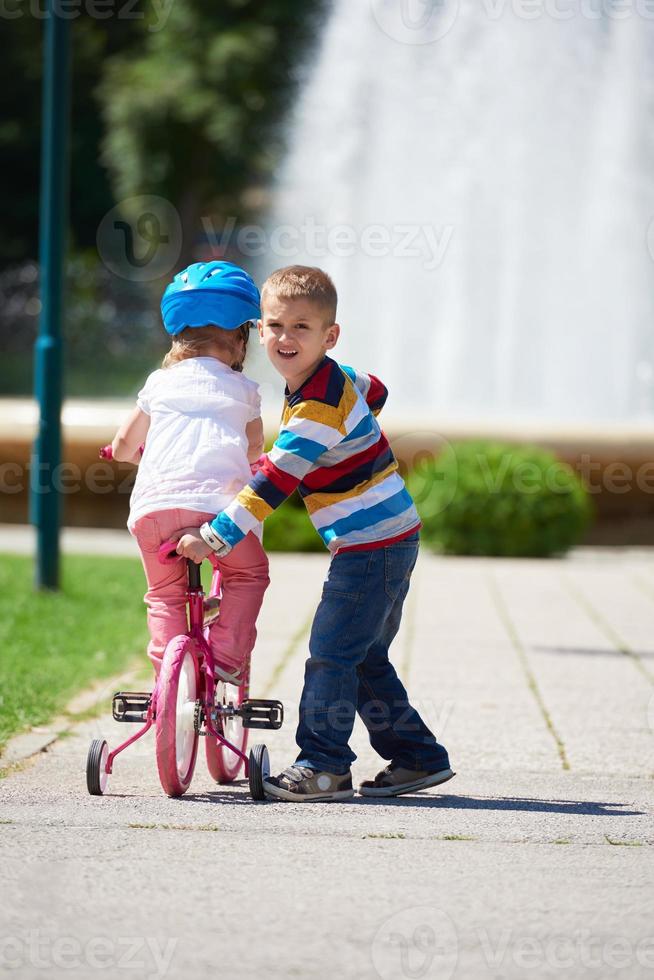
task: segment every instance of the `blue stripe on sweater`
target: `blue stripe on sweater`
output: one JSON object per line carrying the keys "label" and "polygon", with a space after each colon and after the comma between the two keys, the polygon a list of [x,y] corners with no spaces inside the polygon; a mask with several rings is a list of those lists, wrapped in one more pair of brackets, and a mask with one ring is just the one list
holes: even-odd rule
{"label": "blue stripe on sweater", "polygon": [[347,436],[345,436],[341,442],[345,442],[357,439],[369,434],[374,430],[377,424],[373,416],[369,413],[364,416],[364,417]]}
{"label": "blue stripe on sweater", "polygon": [[211,523],[212,529],[225,541],[233,547],[241,541],[245,536],[244,532],[237,525],[226,513],[222,512]]}
{"label": "blue stripe on sweater", "polygon": [[299,456],[312,463],[323,453],[327,451],[327,447],[315,441],[297,435],[288,430],[282,429],[279,434],[276,440],[273,448]]}
{"label": "blue stripe on sweater", "polygon": [[413,501],[407,490],[404,487],[401,491],[389,498],[369,508],[363,508],[346,517],[337,520],[332,525],[318,529],[326,544],[338,537],[345,537],[348,533],[365,529],[389,518],[400,514],[410,509],[413,505]]}

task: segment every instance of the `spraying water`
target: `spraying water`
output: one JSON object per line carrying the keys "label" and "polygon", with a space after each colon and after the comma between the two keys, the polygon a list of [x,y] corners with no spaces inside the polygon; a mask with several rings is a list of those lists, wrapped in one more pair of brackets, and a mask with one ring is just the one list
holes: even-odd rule
{"label": "spraying water", "polygon": [[338,358],[379,374],[391,389],[395,410],[463,418],[635,423],[654,418],[654,232],[650,226],[654,213],[654,15],[605,0],[483,0],[336,0],[293,118],[289,153],[275,193],[267,270],[294,262],[321,265],[334,276],[340,294],[339,319],[344,328]]}

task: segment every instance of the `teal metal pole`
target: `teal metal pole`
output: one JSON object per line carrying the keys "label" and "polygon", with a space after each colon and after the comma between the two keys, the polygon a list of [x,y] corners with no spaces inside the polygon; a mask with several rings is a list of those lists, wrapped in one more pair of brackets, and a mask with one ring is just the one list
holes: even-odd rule
{"label": "teal metal pole", "polygon": [[41,310],[38,336],[35,347],[34,388],[39,405],[39,424],[32,460],[30,479],[31,520],[37,530],[37,547],[35,581],[37,588],[57,589],[59,581],[60,492],[57,483],[61,454],[62,352],[61,340],[62,292],[68,216],[68,141],[70,85],[70,21],[59,15],[60,0],[48,0],[44,28],[39,260],[40,264]]}

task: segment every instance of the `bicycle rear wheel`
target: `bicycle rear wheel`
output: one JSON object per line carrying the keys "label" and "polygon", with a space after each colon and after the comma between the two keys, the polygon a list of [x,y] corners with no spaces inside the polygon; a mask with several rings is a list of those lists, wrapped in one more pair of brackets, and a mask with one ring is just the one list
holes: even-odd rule
{"label": "bicycle rear wheel", "polygon": [[167,645],[157,686],[156,709],[156,753],[157,765],[162,788],[171,797],[181,796],[188,788],[191,782],[197,757],[198,739],[195,720],[196,704],[199,694],[199,667],[194,640],[185,635],[180,635],[171,640]]}
{"label": "bicycle rear wheel", "polygon": [[[206,758],[208,769],[213,779],[220,784],[232,783],[237,777],[243,764],[243,760],[213,736],[207,734],[205,741]],[[231,705],[238,708],[249,695],[249,664],[243,685],[237,686],[218,681],[216,685],[216,696],[215,701],[217,705]],[[218,730],[232,744],[245,754],[248,742],[248,729],[244,728],[241,717],[236,716],[229,718],[219,717],[217,724]]]}

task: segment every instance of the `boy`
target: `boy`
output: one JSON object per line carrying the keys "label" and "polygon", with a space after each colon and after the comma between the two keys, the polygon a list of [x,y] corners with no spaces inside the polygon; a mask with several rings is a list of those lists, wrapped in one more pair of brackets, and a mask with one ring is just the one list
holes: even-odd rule
{"label": "boy", "polygon": [[326,354],[336,345],[341,330],[336,321],[337,294],[330,277],[319,269],[293,265],[272,274],[262,288],[259,334],[270,360],[286,381],[285,404],[280,432],[260,472],[213,522],[180,533],[178,552],[199,562],[213,550],[219,557],[226,554],[298,488],[314,524],[333,556],[312,628],[296,739],[301,751],[296,762],[277,776],[263,781],[267,795],[293,801],[343,800],[353,796],[350,767],[355,757],[348,744],[357,710],[366,725],[372,746],[390,765],[358,788],[364,796],[388,797],[418,790],[452,779],[447,752],[409,704],[406,692],[388,658],[388,649],[400,626],[402,607],[419,549],[419,516],[397,470],[397,463],[375,418],[388,394],[379,380],[340,366]]}

